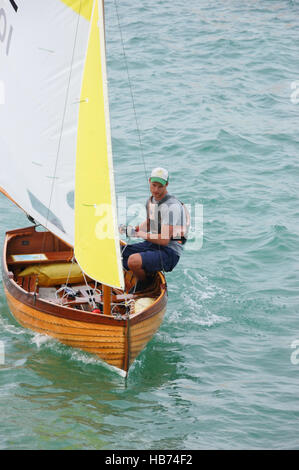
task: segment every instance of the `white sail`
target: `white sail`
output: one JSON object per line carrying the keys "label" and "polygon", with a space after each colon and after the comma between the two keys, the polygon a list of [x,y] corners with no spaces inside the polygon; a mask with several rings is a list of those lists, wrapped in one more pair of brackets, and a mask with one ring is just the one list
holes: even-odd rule
{"label": "white sail", "polygon": [[19,205],[36,220],[59,237],[73,246],[74,240],[74,199],[75,161],[77,142],[78,115],[82,80],[90,27],[90,20],[93,1],[28,0],[15,2],[0,0],[0,79],[4,99],[0,105],[0,187]]}
{"label": "white sail", "polygon": [[[28,0],[24,1],[0,0],[0,76],[2,103],[0,107],[0,190],[47,229],[75,248],[77,260],[84,271],[90,276],[110,286],[120,287],[124,285],[117,226],[110,129],[105,57],[103,9],[103,0]],[[106,210],[105,229],[103,234],[103,206]],[[76,200],[76,216],[74,210]]]}

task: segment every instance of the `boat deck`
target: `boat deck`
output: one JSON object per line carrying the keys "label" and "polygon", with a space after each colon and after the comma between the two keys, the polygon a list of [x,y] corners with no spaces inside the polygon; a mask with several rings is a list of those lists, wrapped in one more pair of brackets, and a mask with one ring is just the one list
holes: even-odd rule
{"label": "boat deck", "polygon": [[[72,251],[66,244],[48,232],[38,232],[29,229],[18,234],[18,230],[10,232],[11,236],[7,248],[6,260],[9,277],[14,280],[21,289],[32,294],[37,298],[65,307],[99,314],[103,313],[103,286],[83,275],[78,283],[78,279],[74,280],[67,274],[57,282],[51,278],[46,284],[42,281],[43,269],[57,265],[57,271],[61,265],[66,267],[67,273],[74,266],[79,270]],[[128,314],[128,305],[130,313],[134,313],[134,301],[143,297],[158,298],[161,293],[161,280],[158,274],[154,279],[152,286],[142,293],[129,293],[136,283],[136,279],[131,271],[124,271],[125,287],[124,291],[112,288],[111,297],[111,314],[116,315]],[[34,272],[29,272],[31,267]]]}
{"label": "boat deck", "polygon": [[[36,332],[50,336],[67,345],[95,355],[107,363],[126,372],[139,354],[146,346],[161,325],[166,310],[167,300],[167,290],[165,278],[161,272],[157,273],[150,288],[140,293],[129,294],[130,289],[135,285],[136,280],[132,272],[124,271],[125,290],[115,289],[110,290],[84,275],[74,259],[72,249],[49,232],[38,232],[34,226],[7,232],[4,244],[4,254],[2,266],[3,284],[9,309],[16,320],[23,326]],[[107,291],[109,292],[108,303],[106,299]]]}

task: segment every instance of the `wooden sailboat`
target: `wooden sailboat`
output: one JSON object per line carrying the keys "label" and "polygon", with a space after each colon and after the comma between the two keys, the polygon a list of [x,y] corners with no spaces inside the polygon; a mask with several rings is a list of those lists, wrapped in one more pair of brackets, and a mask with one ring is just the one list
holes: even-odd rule
{"label": "wooden sailboat", "polygon": [[[106,71],[103,0],[49,0],[42,2],[28,0],[20,4],[10,1],[3,9],[6,26],[11,25],[8,48],[0,50],[0,62],[5,92],[5,101],[0,107],[0,159],[2,166],[0,181],[0,190],[44,229],[34,226],[8,231],[5,238],[2,268],[4,288],[10,310],[20,324],[34,331],[54,337],[64,344],[95,354],[107,363],[127,372],[130,366],[161,325],[167,304],[167,290],[164,275],[158,272],[151,287],[146,292],[128,293],[136,282],[132,273],[123,270],[121,254],[126,245],[119,239],[115,196]],[[34,35],[31,22],[35,24]]]}

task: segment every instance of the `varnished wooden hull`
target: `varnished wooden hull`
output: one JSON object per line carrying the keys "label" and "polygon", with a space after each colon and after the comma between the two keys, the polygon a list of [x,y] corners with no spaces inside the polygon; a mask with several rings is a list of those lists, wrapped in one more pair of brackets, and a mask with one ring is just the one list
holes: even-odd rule
{"label": "varnished wooden hull", "polygon": [[167,292],[166,287],[161,289],[161,293],[152,305],[140,313],[131,315],[128,319],[117,319],[111,315],[95,314],[91,312],[81,311],[52,303],[42,299],[32,293],[27,292],[18,285],[12,277],[7,265],[7,243],[14,232],[8,232],[5,243],[2,272],[5,292],[9,309],[17,321],[23,326],[36,332],[50,336],[69,346],[83,350],[96,355],[108,364],[128,372],[130,366],[138,355],[142,351],[161,325],[166,308],[167,300]]}

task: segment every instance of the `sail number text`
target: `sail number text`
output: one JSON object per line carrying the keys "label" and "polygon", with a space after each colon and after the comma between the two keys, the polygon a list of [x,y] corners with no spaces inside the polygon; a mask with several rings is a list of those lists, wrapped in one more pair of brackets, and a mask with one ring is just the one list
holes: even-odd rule
{"label": "sail number text", "polygon": [[[6,50],[6,55],[9,55],[9,53],[13,32],[13,26],[8,23],[7,16],[6,12],[4,8],[0,8],[0,44],[3,43]],[[10,5],[11,5],[15,12],[19,11],[18,10],[18,6],[17,3],[13,0],[9,0]]]}

